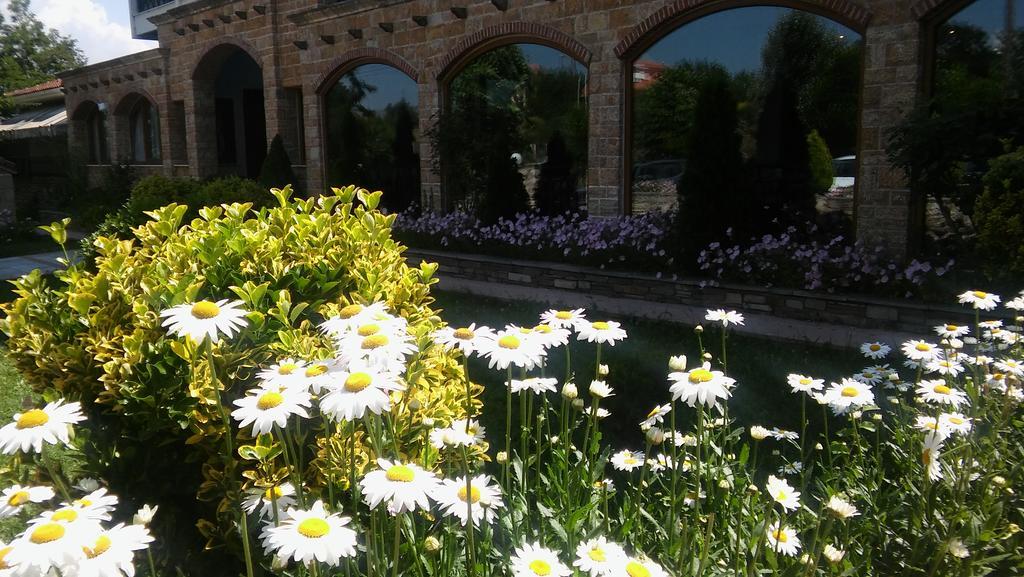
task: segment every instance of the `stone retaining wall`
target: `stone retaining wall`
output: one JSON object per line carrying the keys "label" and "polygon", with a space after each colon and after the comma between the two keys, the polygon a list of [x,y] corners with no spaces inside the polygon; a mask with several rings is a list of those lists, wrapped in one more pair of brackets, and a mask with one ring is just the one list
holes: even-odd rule
{"label": "stone retaining wall", "polygon": [[[526,261],[505,258],[409,248],[406,255],[412,264],[423,260],[439,263],[439,276],[530,287],[571,291],[595,295],[634,299],[650,302],[678,304],[711,308],[728,308],[744,312],[770,314],[777,317],[924,335],[931,334],[935,325],[945,322],[974,324],[973,311],[964,307],[933,305],[914,300],[893,300],[862,296],[830,294],[799,290],[750,286],[723,283],[716,286],[701,286],[701,279],[669,279],[638,272],[612,271],[552,262]],[[997,315],[1009,319],[1001,310],[996,315],[986,314],[987,319]]]}

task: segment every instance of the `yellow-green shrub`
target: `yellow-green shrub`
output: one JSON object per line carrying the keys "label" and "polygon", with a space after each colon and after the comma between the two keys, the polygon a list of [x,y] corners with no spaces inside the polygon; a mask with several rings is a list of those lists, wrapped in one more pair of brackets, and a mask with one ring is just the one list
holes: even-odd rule
{"label": "yellow-green shrub", "polygon": [[[49,278],[33,273],[15,282],[17,299],[2,307],[11,357],[36,391],[83,402],[92,427],[84,432],[87,466],[106,479],[113,491],[132,500],[160,503],[166,523],[197,523],[208,543],[220,543],[231,531],[223,500],[242,476],[257,487],[276,473],[252,461],[226,462],[216,454],[226,430],[215,405],[213,391],[201,363],[191,368],[185,343],[167,336],[158,313],[173,305],[198,299],[239,298],[249,312],[247,330],[214,348],[218,375],[225,383],[225,405],[252,385],[257,367],[287,356],[314,359],[329,357],[334,348],[316,325],[348,303],[384,301],[392,313],[405,317],[421,351],[409,359],[406,378],[411,390],[395,407],[403,447],[416,452],[424,439],[409,430],[427,416],[441,423],[464,416],[464,376],[457,361],[430,344],[430,333],[440,326],[429,291],[437,265],[425,263],[410,269],[389,230],[395,217],[375,210],[382,194],[349,187],[314,199],[290,199],[291,189],[274,190],[279,206],[253,211],[248,203],[200,209],[199,217],[182,226],[187,206],[172,204],[149,213],[153,219],[133,230],[134,239],[96,238],[96,267],[73,266]],[[329,475],[342,484],[348,467],[338,462],[339,454],[322,445],[304,477],[314,487]],[[196,505],[195,495],[216,505]],[[240,436],[239,445],[254,442]]]}

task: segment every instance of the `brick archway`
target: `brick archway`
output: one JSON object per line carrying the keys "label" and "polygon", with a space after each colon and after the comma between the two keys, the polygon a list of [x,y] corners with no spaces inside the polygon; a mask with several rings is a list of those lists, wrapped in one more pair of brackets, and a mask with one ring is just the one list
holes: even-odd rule
{"label": "brick archway", "polygon": [[911,13],[915,19],[922,21],[944,20],[962,9],[975,2],[977,0],[916,0],[911,7]]}
{"label": "brick archway", "polygon": [[218,38],[208,43],[191,64],[191,77],[193,81],[201,80],[207,69],[218,69],[220,63],[216,62],[219,54],[229,54],[234,50],[239,50],[245,53],[263,69],[266,69],[263,60],[259,51],[249,43],[243,39],[231,36]]}
{"label": "brick archway", "polygon": [[419,79],[419,73],[413,65],[403,58],[389,51],[374,47],[363,47],[348,51],[334,60],[328,68],[318,76],[314,84],[317,94],[324,94],[344,74],[363,64],[382,64],[390,66],[402,72],[408,76],[416,83]]}
{"label": "brick archway", "polygon": [[463,37],[442,57],[437,66],[439,79],[449,79],[475,56],[490,49],[503,45],[517,43],[531,43],[549,46],[565,53],[589,68],[592,55],[589,49],[570,35],[545,25],[532,22],[515,21],[499,25],[488,27]]}
{"label": "brick archway", "polygon": [[615,54],[620,58],[631,58],[637,56],[670,31],[686,23],[719,11],[744,7],[772,5],[797,9],[817,14],[834,20],[850,28],[863,35],[872,14],[864,7],[850,0],[677,0],[650,15],[628,32],[615,48]]}
{"label": "brick archway", "polygon": [[83,120],[87,117],[85,116],[99,110],[99,102],[91,99],[86,99],[78,103],[73,110],[68,115],[68,120],[75,121]]}
{"label": "brick archway", "polygon": [[129,114],[137,101],[140,99],[148,100],[150,104],[162,115],[162,111],[156,99],[144,89],[137,88],[125,93],[119,97],[116,104],[110,108],[112,116],[123,116]]}

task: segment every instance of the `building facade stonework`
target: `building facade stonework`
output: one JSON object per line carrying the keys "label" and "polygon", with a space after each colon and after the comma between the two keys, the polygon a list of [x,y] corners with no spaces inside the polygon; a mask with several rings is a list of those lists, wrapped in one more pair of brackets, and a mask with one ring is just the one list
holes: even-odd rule
{"label": "building facade stonework", "polygon": [[[152,19],[158,28],[159,48],[62,74],[70,123],[69,138],[72,156],[83,159],[92,133],[90,117],[98,110],[105,112],[110,161],[133,158],[139,172],[207,178],[223,171],[217,159],[225,154],[214,124],[223,70],[235,65],[239,51],[258,64],[262,85],[262,116],[266,141],[280,133],[302,188],[311,194],[342,183],[325,182],[323,95],[345,71],[366,63],[388,64],[406,73],[417,82],[420,134],[427,133],[444,101],[444,83],[478,53],[507,43],[535,43],[558,49],[586,66],[588,74],[589,140],[586,207],[592,216],[619,215],[629,211],[626,181],[629,126],[627,100],[632,63],[638,54],[668,31],[684,23],[721,10],[752,5],[779,5],[809,11],[832,19],[862,34],[864,45],[859,132],[859,160],[854,220],[859,239],[884,245],[897,255],[912,251],[920,209],[908,191],[904,175],[889,164],[884,150],[888,130],[904,118],[924,95],[927,64],[924,52],[935,17],[967,2],[960,0],[785,0],[770,2],[743,0],[452,0],[346,0],[328,3],[315,0],[198,0],[181,4]],[[440,179],[432,170],[429,140],[420,138],[422,204],[427,207],[440,208],[443,193]],[[159,160],[148,161],[133,146],[132,133],[144,130],[158,140]],[[157,131],[138,118],[142,97],[156,109]],[[253,127],[253,117],[238,114],[234,131]],[[100,163],[89,165],[90,176],[99,178]]]}

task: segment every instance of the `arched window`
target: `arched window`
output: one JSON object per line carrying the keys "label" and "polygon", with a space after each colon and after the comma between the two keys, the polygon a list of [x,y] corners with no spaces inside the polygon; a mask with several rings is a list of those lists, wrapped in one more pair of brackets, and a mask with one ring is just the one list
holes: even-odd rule
{"label": "arched window", "polygon": [[139,97],[133,106],[129,114],[129,126],[131,158],[134,162],[141,164],[158,164],[161,159],[161,148],[159,114],[157,109],[146,97]]}
{"label": "arched window", "polygon": [[83,105],[89,108],[84,111],[82,120],[85,125],[85,134],[88,144],[88,164],[105,164],[109,162],[109,151],[107,141],[107,123],[106,106],[102,108],[93,102]]}
{"label": "arched window", "polygon": [[587,163],[587,71],[585,66],[559,50],[540,44],[506,44],[476,55],[449,77],[446,86],[446,106],[432,137],[435,149],[439,151],[447,208],[467,210],[492,221],[533,207],[550,214],[576,211],[584,204]]}
{"label": "arched window", "polygon": [[773,6],[752,6],[719,11],[684,23],[646,44],[632,60],[629,102],[627,189],[633,213],[677,208],[694,250],[729,236],[746,242],[748,236],[824,220],[849,223],[852,213],[856,165],[862,45],[860,34],[830,19],[806,11]]}
{"label": "arched window", "polygon": [[383,190],[382,205],[390,211],[400,212],[419,200],[420,178],[420,164],[418,150],[418,88],[416,82],[403,72],[389,65],[372,63],[358,66],[344,73],[324,94],[324,121],[326,132],[326,173],[328,186],[341,186],[353,184],[372,190]]}

